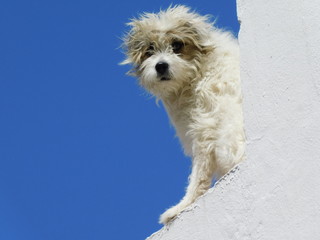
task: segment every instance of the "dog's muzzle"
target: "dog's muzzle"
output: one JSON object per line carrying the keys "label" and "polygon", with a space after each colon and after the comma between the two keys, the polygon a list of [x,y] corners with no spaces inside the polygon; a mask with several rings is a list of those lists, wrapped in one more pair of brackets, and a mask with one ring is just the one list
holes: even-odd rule
{"label": "dog's muzzle", "polygon": [[161,61],[156,64],[155,68],[157,72],[159,77],[161,78],[159,79],[163,81],[167,80],[171,80],[170,79],[168,75],[169,71],[168,72],[169,68],[169,64],[167,62]]}

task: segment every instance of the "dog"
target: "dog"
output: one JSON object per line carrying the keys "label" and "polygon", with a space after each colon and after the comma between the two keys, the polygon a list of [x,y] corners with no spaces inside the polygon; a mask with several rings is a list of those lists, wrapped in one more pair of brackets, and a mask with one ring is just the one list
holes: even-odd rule
{"label": "dog", "polygon": [[133,66],[129,74],[136,76],[143,87],[163,103],[166,110],[180,140],[186,155],[192,157],[192,169],[185,195],[179,203],[165,211],[160,217],[159,223],[167,224],[211,187],[213,178],[219,179],[237,164],[245,158],[245,139],[242,109],[242,96],[240,82],[239,59],[239,49],[237,40],[230,32],[219,29],[210,20],[210,15],[201,16],[184,5],[176,5],[158,13],[145,13],[128,23],[130,27],[123,40],[123,48],[127,57],[121,64],[129,64]]}

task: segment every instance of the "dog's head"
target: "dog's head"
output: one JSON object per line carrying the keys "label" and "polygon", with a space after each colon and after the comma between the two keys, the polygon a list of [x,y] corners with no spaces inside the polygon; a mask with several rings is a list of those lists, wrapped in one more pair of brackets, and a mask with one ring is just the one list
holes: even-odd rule
{"label": "dog's head", "polygon": [[139,78],[140,82],[145,88],[158,97],[163,98],[171,94],[176,92],[201,74],[202,61],[205,55],[213,48],[207,39],[210,39],[209,35],[213,27],[208,20],[208,16],[202,16],[190,11],[186,6],[175,6],[170,8],[165,11],[161,11],[157,14],[149,13],[144,14],[138,19],[134,19],[128,24],[131,28],[124,39],[124,47],[127,57],[121,64],[132,64],[133,66],[131,73]]}

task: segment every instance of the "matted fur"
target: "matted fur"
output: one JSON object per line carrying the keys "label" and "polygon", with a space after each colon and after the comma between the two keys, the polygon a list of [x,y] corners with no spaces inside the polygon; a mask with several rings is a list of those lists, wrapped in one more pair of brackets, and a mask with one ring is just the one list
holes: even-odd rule
{"label": "matted fur", "polygon": [[[160,223],[167,223],[209,189],[214,175],[219,178],[226,173],[244,158],[245,137],[243,128],[242,105],[239,71],[239,53],[237,40],[228,32],[218,29],[209,20],[209,16],[202,16],[192,11],[187,7],[178,5],[156,14],[152,13],[145,13],[138,19],[134,19],[129,23],[131,29],[124,39],[124,47],[127,57],[122,64],[133,64],[132,74],[137,76],[141,85],[163,102],[172,123],[175,127],[186,154],[192,158],[192,170],[185,196],[177,205],[172,207],[160,216]],[[169,64],[168,75],[170,80],[162,81],[154,66],[161,61]],[[173,49],[173,44],[176,40],[183,43],[182,49],[176,54]]]}

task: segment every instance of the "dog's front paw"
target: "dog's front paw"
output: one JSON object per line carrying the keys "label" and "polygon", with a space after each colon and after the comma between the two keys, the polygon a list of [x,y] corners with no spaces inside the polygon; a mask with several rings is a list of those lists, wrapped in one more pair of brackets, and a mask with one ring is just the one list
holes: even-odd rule
{"label": "dog's front paw", "polygon": [[164,224],[166,224],[175,218],[183,209],[184,208],[180,208],[182,207],[178,205],[173,207],[172,207],[164,212],[164,213],[160,216],[159,223]]}

